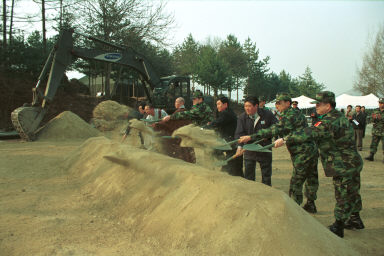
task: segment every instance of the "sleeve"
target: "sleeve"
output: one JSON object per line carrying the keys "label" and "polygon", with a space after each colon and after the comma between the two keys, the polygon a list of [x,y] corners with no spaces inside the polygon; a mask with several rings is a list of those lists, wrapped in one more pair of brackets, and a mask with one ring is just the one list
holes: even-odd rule
{"label": "sleeve", "polygon": [[328,129],[328,125],[322,121],[318,121],[315,125],[316,126],[307,127],[303,129],[294,132],[284,138],[287,142],[292,143],[303,143],[307,141],[315,141],[315,142],[319,140],[329,140],[332,136],[333,132]]}
{"label": "sleeve", "polygon": [[281,137],[288,134],[291,130],[291,127],[289,126],[292,126],[290,122],[287,122],[288,119],[284,116],[279,121],[268,128],[259,130],[257,133],[257,136],[263,138],[271,138],[277,136],[281,136]]}
{"label": "sleeve", "polygon": [[182,111],[184,112],[179,112],[172,114],[170,119],[173,120],[189,119],[193,119],[193,117],[197,116],[198,112],[199,111],[195,108],[190,109],[192,110]]}
{"label": "sleeve", "polygon": [[[239,139],[242,135],[243,136],[247,135],[244,125],[244,119],[240,116],[237,120],[237,126],[235,132],[235,139]],[[243,143],[239,144],[238,146],[242,147],[243,145]]]}
{"label": "sleeve", "polygon": [[212,121],[210,125],[210,126],[215,128],[217,127],[221,127],[228,123],[229,121],[228,113],[221,113],[223,114],[219,114],[218,118]]}

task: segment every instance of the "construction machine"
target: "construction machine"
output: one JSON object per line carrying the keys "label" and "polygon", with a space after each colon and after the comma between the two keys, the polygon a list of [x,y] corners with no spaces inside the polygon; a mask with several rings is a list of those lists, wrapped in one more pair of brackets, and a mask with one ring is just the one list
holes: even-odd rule
{"label": "construction machine", "polygon": [[[146,58],[129,47],[121,46],[90,36],[76,32],[72,29],[68,29],[61,31],[57,41],[45,63],[36,85],[33,89],[33,99],[31,104],[27,104],[14,110],[11,114],[11,118],[13,125],[23,140],[32,141],[35,139],[35,134],[49,106],[52,102],[62,79],[68,66],[77,58],[88,60],[92,60],[115,64],[129,67],[136,71],[139,75],[142,81],[147,100],[152,103],[155,107],[165,109],[171,112],[174,107],[174,102],[177,97],[185,97],[187,108],[191,106],[190,97],[191,93],[190,88],[190,81],[189,77],[183,76],[172,76],[161,78],[157,75],[152,66]],[[74,33],[96,42],[106,45],[116,50],[110,53],[100,49],[75,48],[73,35]],[[41,89],[41,84],[48,74],[49,74],[45,90]]]}

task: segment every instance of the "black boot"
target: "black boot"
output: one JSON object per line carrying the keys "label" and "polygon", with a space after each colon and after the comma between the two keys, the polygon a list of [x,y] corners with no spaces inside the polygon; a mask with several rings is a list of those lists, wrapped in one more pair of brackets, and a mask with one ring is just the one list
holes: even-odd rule
{"label": "black boot", "polygon": [[347,229],[364,229],[365,227],[359,215],[359,213],[352,213],[350,217],[345,224],[344,228],[345,227]]}
{"label": "black boot", "polygon": [[303,207],[303,209],[310,213],[317,213],[317,209],[314,201],[310,200],[307,200],[306,204]]}
{"label": "black boot", "polygon": [[331,225],[329,227],[330,231],[342,238],[344,237],[344,223],[341,221],[336,221]]}
{"label": "black boot", "polygon": [[364,159],[371,161],[374,161],[374,153],[371,152],[369,156]]}

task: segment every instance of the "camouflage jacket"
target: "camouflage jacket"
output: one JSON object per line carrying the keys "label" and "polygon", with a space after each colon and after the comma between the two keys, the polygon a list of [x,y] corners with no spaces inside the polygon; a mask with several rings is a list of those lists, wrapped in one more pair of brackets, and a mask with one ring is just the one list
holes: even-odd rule
{"label": "camouflage jacket", "polygon": [[[384,110],[382,111],[378,108],[373,111],[372,116],[373,126],[372,131],[372,135],[379,136],[384,136]],[[376,116],[376,118],[373,117]]]}
{"label": "camouflage jacket", "polygon": [[[281,137],[285,137],[293,132],[298,130],[303,129],[308,126],[305,116],[301,112],[300,110],[290,107],[283,112],[279,118],[279,122],[266,129],[259,130],[257,133],[258,137],[266,138],[270,138],[278,136]],[[313,141],[310,140],[303,143],[297,143],[293,141],[288,143],[287,141],[287,147],[290,153],[293,154],[301,152],[309,153],[309,152],[317,155],[317,147]]]}
{"label": "camouflage jacket", "polygon": [[357,151],[354,138],[354,130],[348,119],[340,112],[336,110],[331,110],[330,112],[319,118],[319,121],[313,126],[297,131],[286,137],[287,143],[302,143],[311,140],[315,141],[320,151],[321,160],[326,176],[348,176],[356,172],[360,172],[363,166],[363,162],[361,157]]}
{"label": "camouflage jacket", "polygon": [[202,102],[193,106],[190,110],[185,111],[172,114],[170,119],[173,120],[182,120],[182,119],[186,120],[190,120],[195,124],[199,126],[201,126],[205,125],[212,120],[212,111],[208,105],[206,103]]}

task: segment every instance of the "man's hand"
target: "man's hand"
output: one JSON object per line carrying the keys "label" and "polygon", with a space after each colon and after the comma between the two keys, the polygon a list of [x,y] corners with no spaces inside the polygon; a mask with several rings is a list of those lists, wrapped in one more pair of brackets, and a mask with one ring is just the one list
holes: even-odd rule
{"label": "man's hand", "polygon": [[251,136],[241,136],[238,141],[238,143],[246,143],[251,140]]}
{"label": "man's hand", "polygon": [[170,120],[170,116],[168,115],[169,116],[165,116],[162,120],[162,121],[166,122]]}
{"label": "man's hand", "polygon": [[278,138],[280,139],[275,140],[274,145],[275,149],[276,148],[283,146],[285,143],[285,142],[283,138]]}
{"label": "man's hand", "polygon": [[235,153],[235,158],[240,156],[243,155],[244,151],[245,150],[241,148],[237,148],[236,155]]}

